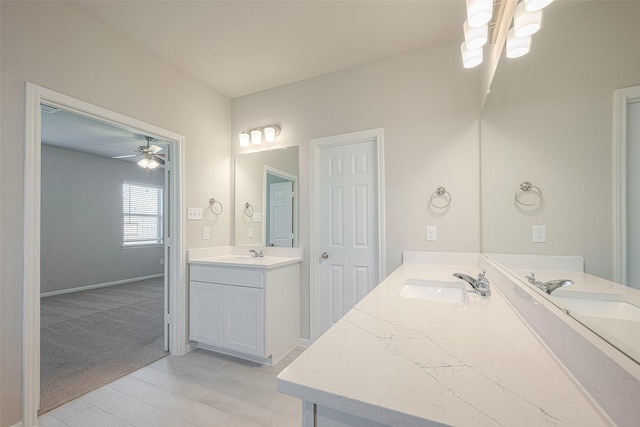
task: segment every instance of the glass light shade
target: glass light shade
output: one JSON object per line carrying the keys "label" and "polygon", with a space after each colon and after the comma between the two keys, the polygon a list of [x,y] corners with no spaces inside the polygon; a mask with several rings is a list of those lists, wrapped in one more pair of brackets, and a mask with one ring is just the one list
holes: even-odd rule
{"label": "glass light shade", "polygon": [[544,8],[554,1],[552,0],[524,0],[525,8],[526,12],[532,12],[540,10]]}
{"label": "glass light shade", "polygon": [[517,58],[522,56],[528,53],[530,49],[531,37],[516,37],[513,28],[511,28],[508,33],[506,43],[506,56],[509,58]]}
{"label": "glass light shade", "polygon": [[537,32],[541,28],[542,11],[540,10],[533,12],[526,12],[524,2],[522,2],[517,5],[513,20],[514,25],[513,28],[516,37],[527,37]]}
{"label": "glass light shade", "polygon": [[243,132],[239,134],[239,138],[240,146],[243,147],[248,147],[250,143],[250,135],[246,132],[243,131]]}
{"label": "glass light shade", "polygon": [[466,0],[468,23],[469,27],[478,27],[487,24],[491,19],[493,11],[493,0]]}
{"label": "glass light shade", "polygon": [[477,66],[482,63],[483,59],[483,48],[471,49],[467,49],[466,42],[462,42],[461,47],[461,51],[463,62],[464,68],[472,68]]}
{"label": "glass light shade", "polygon": [[486,44],[488,40],[488,24],[483,25],[478,27],[470,27],[467,20],[463,25],[465,40],[466,45],[467,49],[475,49],[480,48]]}
{"label": "glass light shade", "polygon": [[158,167],[159,165],[159,163],[153,158],[149,160],[148,165],[148,169],[154,169]]}
{"label": "glass light shade", "polygon": [[272,126],[268,126],[263,129],[264,133],[265,142],[270,143],[275,142],[276,132],[276,128]]}
{"label": "glass light shade", "polygon": [[158,168],[159,164],[155,159],[146,157],[137,162],[137,164],[141,167],[149,169],[153,169]]}
{"label": "glass light shade", "polygon": [[262,132],[259,130],[252,130],[251,133],[251,141],[254,145],[258,145],[261,144],[262,140]]}
{"label": "glass light shade", "polygon": [[137,162],[137,163],[140,167],[147,168],[149,164],[149,161],[146,157]]}

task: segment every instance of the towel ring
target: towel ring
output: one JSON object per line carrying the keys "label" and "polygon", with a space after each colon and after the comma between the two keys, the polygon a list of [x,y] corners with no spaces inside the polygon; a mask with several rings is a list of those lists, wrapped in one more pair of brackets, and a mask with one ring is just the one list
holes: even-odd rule
{"label": "towel ring", "polygon": [[[430,205],[438,209],[444,209],[450,206],[451,200],[452,202],[452,197],[448,191],[443,187],[438,187],[432,194],[429,201]],[[437,205],[433,199],[437,197],[445,197],[447,200],[445,204]]]}
{"label": "towel ring", "polygon": [[[220,201],[215,200],[214,198],[210,198],[209,201],[209,208],[214,215],[219,215],[223,213],[223,206]],[[215,209],[215,205],[216,206],[220,207],[217,209]]]}
{"label": "towel ring", "polygon": [[248,217],[253,217],[254,212],[254,208],[253,207],[250,203],[246,202],[245,205],[244,210],[244,214]]}
{"label": "towel ring", "polygon": [[[541,189],[537,186],[533,185],[531,182],[526,181],[521,183],[519,187],[514,194],[514,198],[517,203],[523,206],[534,206],[538,204],[542,201],[542,193]],[[531,192],[529,191],[534,191],[537,195],[537,199],[531,203],[525,203],[520,199],[521,193]]]}

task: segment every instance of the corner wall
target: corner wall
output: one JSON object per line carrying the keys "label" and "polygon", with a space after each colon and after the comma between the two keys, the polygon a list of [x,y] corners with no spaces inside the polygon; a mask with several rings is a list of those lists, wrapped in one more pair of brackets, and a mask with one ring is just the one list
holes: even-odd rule
{"label": "corner wall", "polygon": [[[386,242],[387,248],[386,271],[390,272],[400,265],[403,250],[429,251],[478,252],[480,248],[479,189],[478,103],[479,79],[477,70],[465,70],[460,62],[458,42],[423,49],[232,100],[231,146],[235,155],[244,152],[239,146],[237,135],[243,130],[270,123],[277,123],[283,128],[273,147],[298,145],[300,149],[299,166],[299,245],[305,248],[305,260],[302,266],[301,311],[301,333],[305,339],[309,337],[310,292],[309,273],[309,210],[309,140],[316,138],[375,128],[384,128],[386,196]],[[439,186],[444,186],[453,197],[450,209],[441,214],[429,208],[429,197]],[[425,225],[437,225],[438,240],[426,242]]]}
{"label": "corner wall", "polygon": [[[1,103],[1,183],[2,213],[0,253],[2,261],[0,292],[0,355],[2,379],[0,383],[0,427],[9,427],[21,420],[22,304],[22,248],[25,82],[29,82],[134,118],[185,136],[185,205],[207,208],[209,198],[214,197],[229,207],[230,121],[230,101],[87,14],[71,2],[44,2],[0,1]],[[227,211],[211,224],[211,240],[203,241],[201,235],[202,222],[187,222],[187,247],[192,248],[224,245],[230,244],[230,217]]]}

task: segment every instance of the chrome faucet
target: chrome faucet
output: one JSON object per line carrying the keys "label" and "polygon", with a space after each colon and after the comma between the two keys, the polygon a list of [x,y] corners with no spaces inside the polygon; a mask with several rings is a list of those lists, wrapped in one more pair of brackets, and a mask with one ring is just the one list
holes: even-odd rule
{"label": "chrome faucet", "polygon": [[486,272],[484,270],[478,274],[478,278],[475,279],[468,275],[461,273],[454,273],[453,276],[457,278],[461,279],[470,284],[473,288],[475,292],[482,296],[487,297],[491,295],[490,284],[486,276]]}
{"label": "chrome faucet", "polygon": [[249,252],[251,253],[251,257],[254,258],[260,257],[260,258],[264,257],[264,253],[262,249],[257,249],[259,250],[254,249],[250,249]]}
{"label": "chrome faucet", "polygon": [[537,280],[536,281],[535,272],[531,272],[531,276],[526,276],[527,280],[532,284],[548,294],[550,294],[555,290],[561,287],[567,286],[573,284],[574,282],[568,279],[558,279],[549,281],[544,283]]}

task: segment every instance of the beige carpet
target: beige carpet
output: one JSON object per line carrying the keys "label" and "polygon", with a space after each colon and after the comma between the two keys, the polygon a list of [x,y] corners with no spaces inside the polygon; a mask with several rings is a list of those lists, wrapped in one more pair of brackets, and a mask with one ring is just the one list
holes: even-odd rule
{"label": "beige carpet", "polygon": [[117,379],[167,355],[163,348],[163,278],[153,279],[63,295],[41,298],[41,402],[39,415],[58,406]]}

